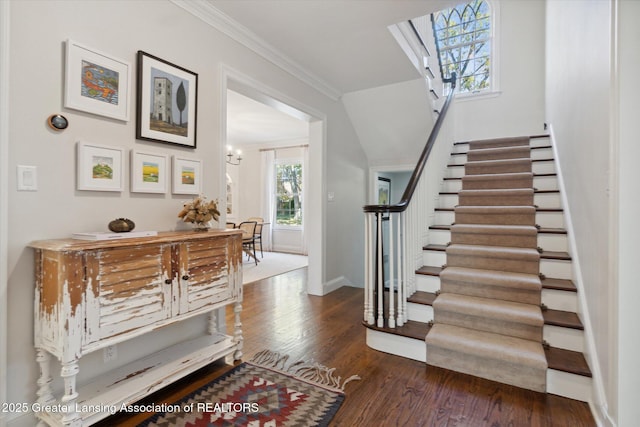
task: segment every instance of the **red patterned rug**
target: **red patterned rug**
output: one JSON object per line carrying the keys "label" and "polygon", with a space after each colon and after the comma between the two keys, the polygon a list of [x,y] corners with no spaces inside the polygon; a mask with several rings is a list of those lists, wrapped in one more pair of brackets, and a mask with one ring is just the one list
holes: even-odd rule
{"label": "red patterned rug", "polygon": [[341,377],[334,377],[335,370],[313,363],[297,362],[287,366],[288,357],[269,351],[259,352],[251,361],[241,364],[174,404],[166,405],[166,412],[158,413],[140,425],[146,427],[177,427],[234,426],[262,427],[279,426],[327,426],[344,400],[344,387],[348,382],[360,378],[354,375],[342,381]]}

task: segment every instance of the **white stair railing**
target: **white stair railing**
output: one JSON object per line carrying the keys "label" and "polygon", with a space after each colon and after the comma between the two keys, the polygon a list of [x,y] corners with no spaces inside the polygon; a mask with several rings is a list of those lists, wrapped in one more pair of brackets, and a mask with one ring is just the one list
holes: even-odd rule
{"label": "white stair railing", "polygon": [[[392,328],[403,326],[407,321],[407,300],[416,290],[415,270],[422,266],[423,246],[427,243],[429,220],[427,213],[434,211],[444,168],[453,141],[451,120],[444,126],[445,119],[453,98],[456,80],[455,74],[445,83],[450,83],[452,88],[436,121],[423,151],[400,202],[394,205],[368,205],[364,207],[365,217],[365,278],[364,321],[379,328],[387,327]],[[385,267],[384,256],[388,252],[388,281],[385,281]],[[388,233],[383,233],[383,223],[388,223]]]}

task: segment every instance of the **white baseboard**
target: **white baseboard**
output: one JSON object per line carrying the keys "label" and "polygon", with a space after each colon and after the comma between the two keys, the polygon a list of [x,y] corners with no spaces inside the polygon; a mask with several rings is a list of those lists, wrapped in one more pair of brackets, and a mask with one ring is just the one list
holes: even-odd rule
{"label": "white baseboard", "polygon": [[324,284],[323,289],[324,290],[323,295],[328,294],[344,286],[348,286],[353,287],[353,285],[348,279],[343,276],[334,279]]}

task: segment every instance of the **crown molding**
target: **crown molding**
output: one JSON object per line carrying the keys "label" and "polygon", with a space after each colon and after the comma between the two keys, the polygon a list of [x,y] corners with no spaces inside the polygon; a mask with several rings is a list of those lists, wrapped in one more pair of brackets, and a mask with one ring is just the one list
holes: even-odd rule
{"label": "crown molding", "polygon": [[324,95],[335,101],[339,100],[342,94],[340,91],[287,56],[271,45],[266,42],[257,35],[215,7],[206,0],[169,0],[173,3],[231,38],[318,91]]}

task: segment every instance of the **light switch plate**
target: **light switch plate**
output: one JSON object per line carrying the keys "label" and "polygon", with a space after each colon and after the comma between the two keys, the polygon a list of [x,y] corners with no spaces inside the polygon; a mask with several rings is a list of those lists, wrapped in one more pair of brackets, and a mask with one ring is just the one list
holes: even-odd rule
{"label": "light switch plate", "polygon": [[17,165],[17,191],[37,191],[37,170],[36,166],[31,166]]}

